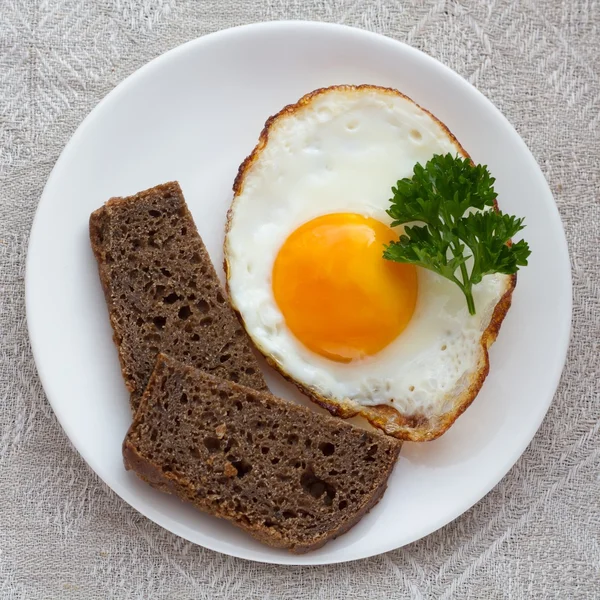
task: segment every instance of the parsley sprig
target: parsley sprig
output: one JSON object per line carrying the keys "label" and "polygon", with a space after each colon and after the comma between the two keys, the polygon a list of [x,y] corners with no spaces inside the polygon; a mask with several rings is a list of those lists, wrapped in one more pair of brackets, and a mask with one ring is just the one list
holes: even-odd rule
{"label": "parsley sprig", "polygon": [[[423,166],[418,163],[414,166],[412,178],[403,178],[392,188],[393,196],[388,214],[393,219],[392,226],[419,223],[405,227],[400,239],[385,246],[384,258],[397,262],[414,264],[433,271],[457,284],[465,295],[470,315],[476,312],[472,289],[485,275],[493,273],[514,274],[520,266],[525,266],[530,252],[528,244],[523,240],[510,244],[511,238],[524,228],[523,219],[502,213],[495,209],[494,201],[496,197],[493,186],[495,180],[484,165],[475,165],[469,160],[447,154],[436,155]],[[467,262],[471,257],[473,263],[468,267]]]}

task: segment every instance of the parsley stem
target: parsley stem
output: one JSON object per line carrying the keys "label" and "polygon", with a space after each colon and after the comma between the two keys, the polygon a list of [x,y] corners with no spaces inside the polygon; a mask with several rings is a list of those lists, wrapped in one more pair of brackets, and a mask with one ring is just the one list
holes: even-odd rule
{"label": "parsley stem", "polygon": [[[460,266],[461,275],[463,282],[462,288],[466,298],[468,309],[471,316],[476,314],[474,299],[472,293],[472,285],[468,273],[467,268],[465,263],[463,262]],[[455,251],[457,249],[456,243],[454,244]]]}
{"label": "parsley stem", "polygon": [[471,284],[470,283],[462,289],[465,295],[469,312],[472,316],[476,314],[474,301]]}

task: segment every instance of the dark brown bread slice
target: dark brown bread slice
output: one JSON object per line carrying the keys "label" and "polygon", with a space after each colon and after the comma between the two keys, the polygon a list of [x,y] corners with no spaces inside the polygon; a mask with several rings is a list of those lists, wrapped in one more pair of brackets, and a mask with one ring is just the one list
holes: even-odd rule
{"label": "dark brown bread slice", "polygon": [[247,336],[229,305],[204,245],[198,233],[178,183],[170,182],[125,198],[113,198],[90,216],[90,239],[97,261],[125,382],[131,394],[131,402],[134,412],[148,382],[159,352],[167,353],[173,357],[224,378],[230,379],[259,390],[267,389]]}
{"label": "dark brown bread slice", "polygon": [[378,432],[365,431],[343,421],[279,399],[268,393],[262,393],[212,376],[160,355],[138,411],[124,441],[123,450],[125,467],[156,488],[192,503],[199,509],[230,521],[266,544],[300,553],[316,549],[349,529],[376,504],[383,494],[402,443]]}

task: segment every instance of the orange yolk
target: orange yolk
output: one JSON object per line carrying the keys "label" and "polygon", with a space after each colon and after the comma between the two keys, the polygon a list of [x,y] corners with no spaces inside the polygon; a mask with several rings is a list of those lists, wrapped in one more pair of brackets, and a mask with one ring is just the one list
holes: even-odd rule
{"label": "orange yolk", "polygon": [[382,258],[383,245],[399,238],[390,228],[375,219],[351,213],[338,213],[321,216],[305,223],[289,236],[278,253],[273,268],[273,289],[275,300],[293,334],[309,349],[330,359],[345,362],[375,354],[384,348],[401,333],[408,323],[414,311],[417,294],[417,276],[415,266],[388,261]]}

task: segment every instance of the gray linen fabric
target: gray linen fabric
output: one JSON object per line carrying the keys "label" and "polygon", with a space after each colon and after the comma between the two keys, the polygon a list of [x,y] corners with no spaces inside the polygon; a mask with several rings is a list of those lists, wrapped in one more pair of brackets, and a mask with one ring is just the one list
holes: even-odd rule
{"label": "gray linen fabric", "polygon": [[[0,597],[10,599],[65,598],[225,598],[288,599],[420,598],[443,599],[557,598],[562,600],[600,598],[600,285],[600,3],[592,0],[438,0],[430,3],[417,0],[275,0],[242,2],[233,0],[0,0],[0,541]],[[148,60],[185,41],[219,29],[255,21],[298,18],[338,22],[374,30],[416,46],[450,66],[474,84],[504,112],[532,150],[550,184],[566,228],[574,276],[574,330],[567,366],[553,405],[532,444],[504,480],[469,512],[428,538],[380,557],[338,566],[293,568],[256,564],[220,555],[176,538],[129,508],[96,477],[72,448],[51,411],[37,377],[26,332],[23,277],[28,234],[40,194],[59,153],[83,117],[117,83]]]}

